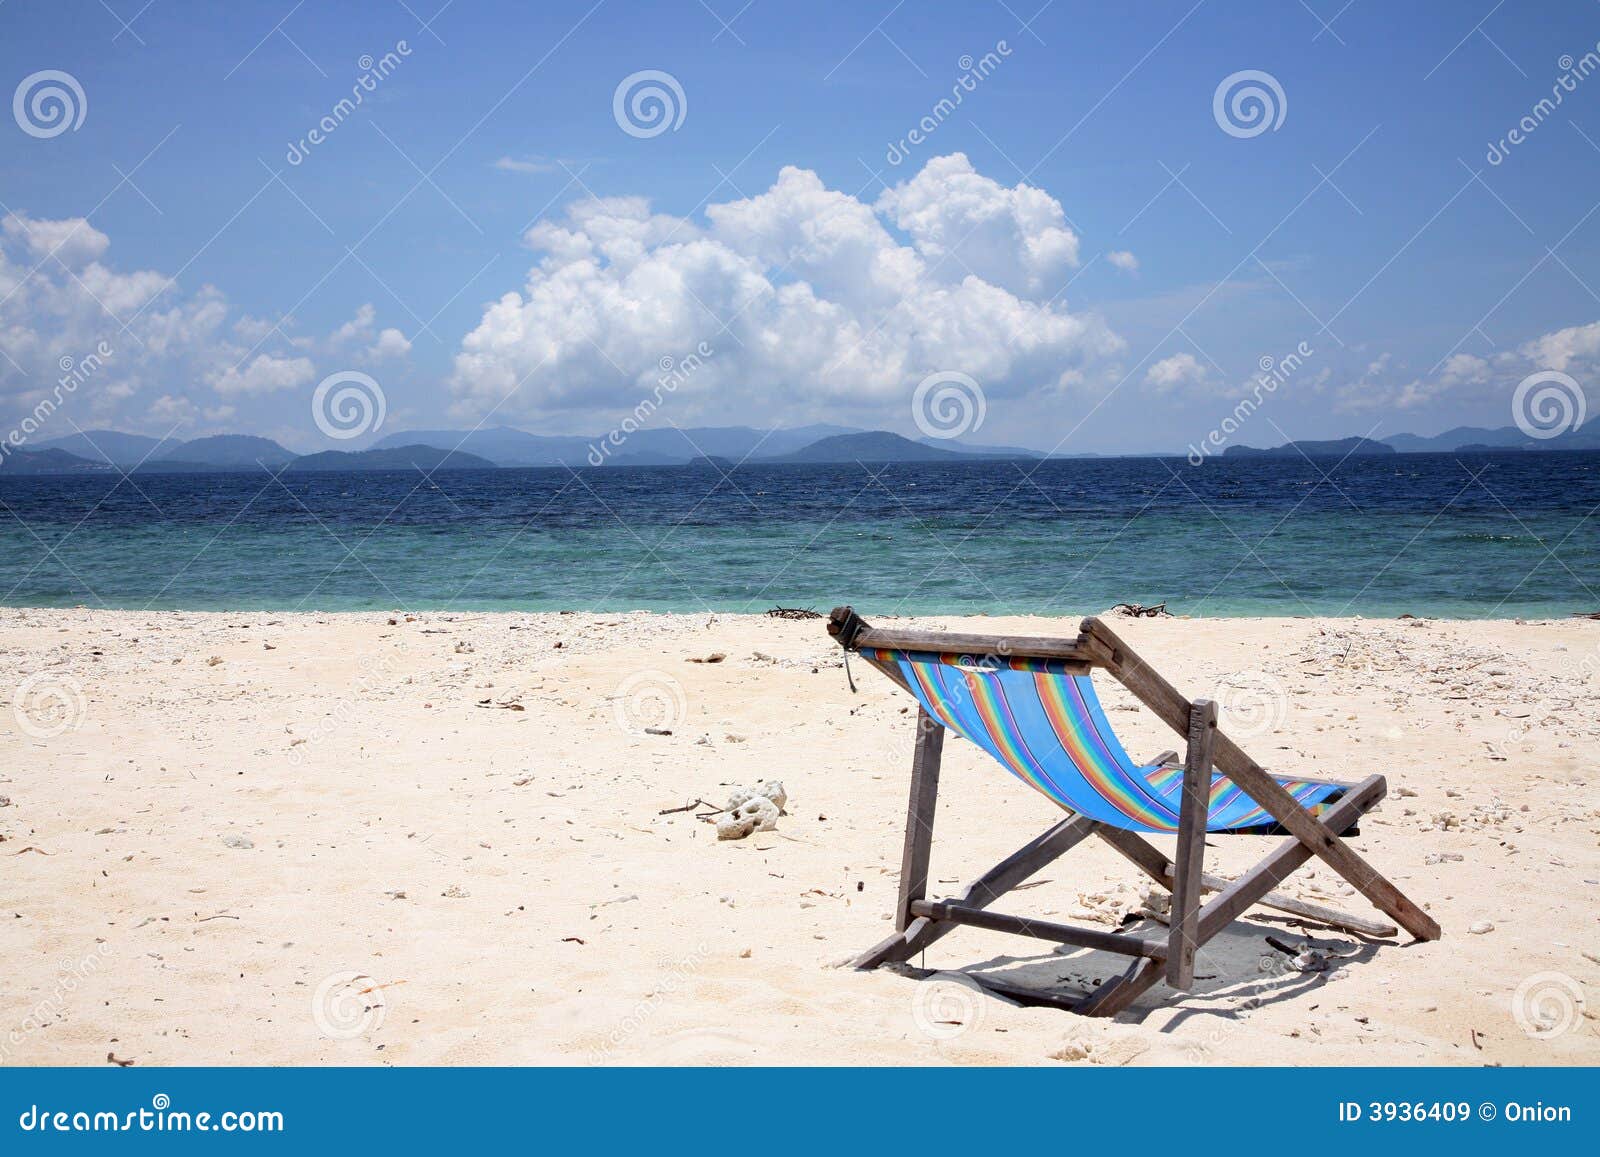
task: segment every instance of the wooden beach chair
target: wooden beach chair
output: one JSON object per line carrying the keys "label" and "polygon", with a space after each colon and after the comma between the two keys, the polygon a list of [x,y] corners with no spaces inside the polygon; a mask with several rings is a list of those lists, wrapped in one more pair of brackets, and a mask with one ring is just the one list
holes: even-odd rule
{"label": "wooden beach chair", "polygon": [[[981,974],[970,978],[993,991],[1096,1016],[1114,1016],[1162,978],[1181,991],[1193,985],[1195,952],[1256,903],[1368,936],[1394,936],[1396,928],[1274,893],[1273,889],[1314,855],[1420,941],[1438,939],[1440,927],[1341,839],[1387,792],[1384,776],[1373,775],[1356,784],[1270,775],[1218,728],[1214,702],[1186,699],[1098,618],[1085,619],[1073,639],[874,629],[847,606],[832,610],[827,630],[847,652],[856,652],[920,701],[894,934],[853,962],[858,969],[907,960],[962,924],[1130,956],[1129,967],[1082,998],[1040,992]],[[942,749],[946,728],[978,745],[1014,774],[1061,806],[1068,816],[948,899],[928,899],[928,872]],[[1170,932],[1157,938],[1088,929],[989,911],[993,902],[1091,835],[1103,840],[1172,894]],[[1168,752],[1145,764],[1130,758],[1112,731],[1094,692],[1091,672],[1103,670],[1185,739],[1186,753]],[[1250,871],[1230,881],[1203,873],[1206,833],[1289,835]],[[1176,834],[1173,858],[1147,841],[1140,833]],[[1202,892],[1217,893],[1203,907]]]}

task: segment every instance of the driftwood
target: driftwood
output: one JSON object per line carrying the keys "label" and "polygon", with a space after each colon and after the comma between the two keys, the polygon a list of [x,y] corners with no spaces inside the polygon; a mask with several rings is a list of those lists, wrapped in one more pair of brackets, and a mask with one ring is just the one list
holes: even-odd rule
{"label": "driftwood", "polygon": [[681,813],[690,811],[697,807],[707,807],[711,806],[701,799],[698,798],[691,803],[679,807],[664,809],[657,812],[658,816],[662,816]]}
{"label": "driftwood", "polygon": [[1172,617],[1166,609],[1166,605],[1164,601],[1162,603],[1146,606],[1136,603],[1123,602],[1113,605],[1112,610],[1131,617]]}
{"label": "driftwood", "polygon": [[1572,612],[1570,617],[1594,620],[1600,620],[1600,611],[1592,612]]}
{"label": "driftwood", "polygon": [[802,620],[819,619],[825,617],[820,613],[810,608],[789,608],[777,606],[765,612],[767,617],[783,619]]}

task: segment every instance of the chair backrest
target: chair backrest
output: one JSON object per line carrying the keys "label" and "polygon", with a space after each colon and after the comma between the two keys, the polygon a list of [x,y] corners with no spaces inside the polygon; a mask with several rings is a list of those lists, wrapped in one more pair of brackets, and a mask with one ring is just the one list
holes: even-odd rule
{"label": "chair backrest", "polygon": [[[1108,722],[1086,667],[1078,660],[892,649],[868,646],[859,653],[912,691],[931,718],[982,748],[1011,772],[1062,807],[1121,829],[1173,833],[1178,827],[1183,775],[1181,765],[1141,764],[1130,756]],[[1226,775],[1213,771],[1206,827],[1209,832],[1277,830],[1272,817]],[[1313,779],[1274,777],[1300,805],[1318,811],[1338,799],[1346,785]]]}
{"label": "chair backrest", "polygon": [[1158,767],[1137,763],[1112,731],[1089,675],[1076,673],[1082,666],[1058,660],[874,649],[861,652],[872,663],[900,676],[933,719],[982,748],[1022,780],[1067,809],[1118,827],[1157,831],[1176,831],[1178,817],[1171,798],[1150,783]]}

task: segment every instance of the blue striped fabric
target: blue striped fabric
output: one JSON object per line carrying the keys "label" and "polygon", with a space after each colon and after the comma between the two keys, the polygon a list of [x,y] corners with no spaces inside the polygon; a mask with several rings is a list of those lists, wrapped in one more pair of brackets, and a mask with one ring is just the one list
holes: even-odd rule
{"label": "blue striped fabric", "polygon": [[[1142,765],[1131,758],[1114,733],[1099,702],[1090,676],[1070,674],[1045,662],[986,658],[981,664],[961,656],[879,650],[868,653],[873,662],[898,668],[929,715],[981,748],[1024,781],[1066,809],[1126,830],[1173,833],[1177,829],[1182,789],[1182,766]],[[1273,818],[1219,771],[1213,775],[1207,831],[1236,831],[1273,825]],[[1319,811],[1345,791],[1344,786],[1310,779],[1276,777],[1301,805]]]}

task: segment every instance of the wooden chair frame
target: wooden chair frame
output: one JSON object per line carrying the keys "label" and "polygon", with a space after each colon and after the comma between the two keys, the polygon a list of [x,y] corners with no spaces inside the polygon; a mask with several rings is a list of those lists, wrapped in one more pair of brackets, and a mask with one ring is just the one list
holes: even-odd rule
{"label": "wooden chair frame", "polygon": [[[1378,774],[1351,785],[1321,817],[1311,813],[1218,727],[1216,705],[1207,699],[1187,700],[1098,618],[1084,618],[1075,640],[874,629],[847,606],[833,610],[827,629],[847,652],[879,649],[1058,660],[1074,675],[1104,669],[1185,739],[1183,784],[1175,856],[1171,859],[1139,834],[1072,813],[945,901],[927,899],[930,855],[945,727],[919,709],[894,934],[852,962],[860,970],[909,959],[961,925],[967,925],[1133,957],[1127,969],[1080,999],[1026,989],[986,975],[971,977],[988,989],[1097,1016],[1114,1016],[1163,978],[1180,991],[1193,986],[1195,952],[1256,903],[1366,936],[1393,937],[1397,928],[1275,893],[1274,888],[1315,855],[1419,941],[1439,938],[1440,926],[1340,838],[1386,795],[1386,780]],[[1134,936],[990,912],[989,905],[1092,835],[1103,840],[1173,895],[1169,931],[1166,937]],[[1220,769],[1290,836],[1248,872],[1231,881],[1206,874],[1202,868],[1212,769]],[[909,692],[897,666],[873,663]],[[1169,751],[1154,762],[1170,763],[1178,757]],[[1209,903],[1200,903],[1203,892],[1217,893]]]}

